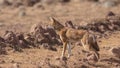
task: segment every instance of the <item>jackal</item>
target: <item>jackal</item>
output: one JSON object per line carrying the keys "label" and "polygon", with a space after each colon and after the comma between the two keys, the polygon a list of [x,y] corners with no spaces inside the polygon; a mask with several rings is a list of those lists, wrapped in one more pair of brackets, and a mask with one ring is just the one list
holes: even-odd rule
{"label": "jackal", "polygon": [[71,49],[70,42],[74,42],[78,41],[76,42],[80,41],[82,45],[86,51],[90,51],[94,53],[96,55],[97,59],[99,59],[99,55],[98,50],[99,52],[99,47],[97,43],[97,41],[95,35],[91,33],[87,30],[80,29],[76,29],[67,27],[64,26],[55,19],[52,17],[50,17],[51,23],[50,24],[52,25],[56,32],[59,36],[63,44],[63,49],[61,57],[62,58],[66,57],[65,56],[66,49],[68,46],[68,57],[70,57],[71,53]]}

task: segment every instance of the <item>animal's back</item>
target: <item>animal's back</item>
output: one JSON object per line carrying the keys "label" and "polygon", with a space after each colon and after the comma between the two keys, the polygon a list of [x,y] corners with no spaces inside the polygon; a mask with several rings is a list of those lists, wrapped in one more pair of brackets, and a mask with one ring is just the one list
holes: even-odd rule
{"label": "animal's back", "polygon": [[69,41],[80,41],[80,39],[82,39],[84,34],[86,33],[86,30],[81,30],[70,28],[68,28],[66,32],[66,37],[67,37]]}

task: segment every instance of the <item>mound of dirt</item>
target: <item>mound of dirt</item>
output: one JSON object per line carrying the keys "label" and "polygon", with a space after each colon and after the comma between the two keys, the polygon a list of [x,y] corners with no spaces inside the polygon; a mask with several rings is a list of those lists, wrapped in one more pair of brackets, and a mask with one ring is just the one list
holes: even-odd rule
{"label": "mound of dirt", "polygon": [[52,27],[46,26],[43,28],[43,26],[39,24],[36,24],[32,26],[30,32],[31,35],[35,38],[35,42],[38,43],[43,44],[41,43],[55,44],[59,43],[57,35],[55,31]]}
{"label": "mound of dirt", "polygon": [[[47,49],[45,48],[52,50],[54,50],[51,45],[55,44],[59,44],[58,45],[62,43],[58,40],[60,40],[58,36],[53,28],[49,26],[43,26],[40,24],[34,24],[31,28],[30,32],[26,34],[22,33],[15,33],[12,31],[6,31],[6,34],[5,32],[3,39],[1,36],[0,41],[6,43],[6,44],[10,44],[10,48],[11,47],[15,49],[15,51],[17,51],[21,50],[21,48],[39,47],[41,43],[41,46],[42,44],[45,49]],[[70,28],[79,29],[84,29],[89,31],[95,34],[100,38],[101,37],[109,36],[112,32],[117,31],[119,31],[120,29],[120,16],[110,11],[105,17],[104,19],[98,19],[91,21],[92,22],[88,24],[88,22],[86,25],[82,24],[83,25],[78,26],[78,28],[75,27],[77,26],[73,26],[75,25],[70,21],[66,21],[65,23],[65,26]]]}
{"label": "mound of dirt", "polygon": [[105,17],[106,18],[100,19],[96,19],[90,22],[90,24],[86,23],[88,24],[84,25],[78,26],[78,29],[83,29],[88,30],[96,34],[104,36],[106,35],[110,35],[107,33],[111,33],[115,31],[119,31],[120,29],[120,16],[115,14],[116,13],[114,13],[110,11]]}
{"label": "mound of dirt", "polygon": [[120,57],[120,47],[114,47],[110,49],[110,51],[114,56],[119,57]]}

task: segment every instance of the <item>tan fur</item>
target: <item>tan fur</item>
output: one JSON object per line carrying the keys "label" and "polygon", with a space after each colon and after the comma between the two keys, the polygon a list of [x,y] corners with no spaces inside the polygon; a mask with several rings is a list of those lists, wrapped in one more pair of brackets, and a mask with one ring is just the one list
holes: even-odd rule
{"label": "tan fur", "polygon": [[[99,57],[99,52],[98,54],[99,48],[99,47],[97,43],[96,39],[94,35],[89,33],[87,30],[81,30],[83,29],[80,30],[72,28],[66,27],[65,27],[56,20],[54,18],[50,17],[51,21],[51,25],[53,26],[57,33],[60,37],[61,40],[63,44],[63,49],[61,58],[62,57],[63,58],[65,54],[67,45],[68,44],[70,43],[68,42],[73,42],[80,41],[85,49],[85,50],[89,51],[93,51],[96,55],[98,59]],[[71,50],[70,45],[68,45],[68,54],[69,52],[68,56],[70,57],[71,52],[70,54],[71,51],[69,50]]]}

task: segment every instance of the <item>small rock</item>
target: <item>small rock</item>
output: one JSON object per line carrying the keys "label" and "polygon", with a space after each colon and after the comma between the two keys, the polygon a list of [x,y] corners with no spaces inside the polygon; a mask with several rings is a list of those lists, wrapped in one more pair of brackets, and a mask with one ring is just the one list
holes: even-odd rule
{"label": "small rock", "polygon": [[120,57],[120,47],[114,47],[110,49],[110,51],[114,56],[119,57]]}
{"label": "small rock", "polygon": [[117,5],[116,2],[112,1],[107,1],[103,3],[103,6],[106,7],[112,7]]}
{"label": "small rock", "polygon": [[43,4],[47,4],[47,5],[51,4],[55,2],[54,0],[41,0],[42,5]]}
{"label": "small rock", "polygon": [[4,26],[4,23],[0,22],[0,27]]}
{"label": "small rock", "polygon": [[11,63],[15,63],[15,61],[13,60],[11,60]]}
{"label": "small rock", "polygon": [[97,62],[98,60],[96,56],[94,55],[96,54],[88,54],[87,59],[89,61]]}
{"label": "small rock", "polygon": [[48,47],[50,46],[46,43],[42,44],[42,47],[46,49],[50,48]]}
{"label": "small rock", "polygon": [[42,0],[22,0],[23,5],[28,6],[33,6],[37,3],[41,1]]}
{"label": "small rock", "polygon": [[79,56],[81,53],[80,51],[77,52]]}
{"label": "small rock", "polygon": [[61,60],[66,61],[67,61],[67,58],[66,57],[62,57]]}
{"label": "small rock", "polygon": [[22,11],[19,11],[18,16],[22,17],[26,15],[26,12],[24,10],[20,10]]}
{"label": "small rock", "polygon": [[81,65],[81,67],[79,68],[89,68],[85,65]]}
{"label": "small rock", "polygon": [[19,65],[16,63],[14,63],[13,66],[13,68],[19,68]]}
{"label": "small rock", "polygon": [[70,2],[72,0],[59,0],[59,2]]}
{"label": "small rock", "polygon": [[0,60],[0,64],[5,63],[5,61],[4,60]]}
{"label": "small rock", "polygon": [[24,6],[20,6],[19,9],[18,16],[22,17],[26,15],[25,8]]}
{"label": "small rock", "polygon": [[111,47],[102,47],[106,50],[110,50]]}
{"label": "small rock", "polygon": [[73,65],[77,65],[77,63],[73,63]]}
{"label": "small rock", "polygon": [[81,42],[76,42],[75,45],[77,45],[82,46]]}
{"label": "small rock", "polygon": [[119,63],[114,63],[115,67],[118,67],[119,65]]}
{"label": "small rock", "polygon": [[7,6],[11,4],[6,0],[0,0],[0,6]]}
{"label": "small rock", "polygon": [[82,61],[82,59],[79,59],[79,61]]}
{"label": "small rock", "polygon": [[34,5],[35,8],[39,8],[43,10],[46,8],[40,3],[38,3]]}
{"label": "small rock", "polygon": [[116,16],[114,15],[116,14],[111,11],[109,11],[107,15],[108,16]]}
{"label": "small rock", "polygon": [[83,50],[80,51],[83,53],[89,53],[87,51]]}
{"label": "small rock", "polygon": [[60,57],[57,57],[54,59],[59,60],[60,60]]}
{"label": "small rock", "polygon": [[85,59],[82,59],[82,62],[87,62],[89,60]]}

